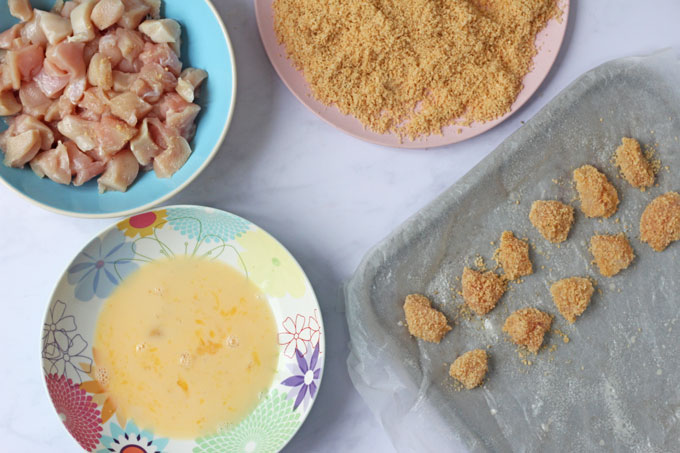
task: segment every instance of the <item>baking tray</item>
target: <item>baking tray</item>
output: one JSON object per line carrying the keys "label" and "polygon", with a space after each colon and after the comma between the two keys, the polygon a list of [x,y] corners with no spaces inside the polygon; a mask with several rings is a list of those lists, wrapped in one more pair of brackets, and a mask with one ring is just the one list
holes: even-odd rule
{"label": "baking tray", "polygon": [[[671,245],[664,253],[656,253],[639,241],[639,217],[649,201],[668,190],[680,190],[680,64],[674,51],[668,50],[650,56],[626,58],[609,62],[581,76],[471,171],[369,252],[346,287],[346,311],[351,341],[348,368],[354,385],[384,426],[398,451],[546,452],[559,451],[680,451],[680,323],[675,324],[680,312],[680,244]],[[511,288],[485,319],[461,317],[460,276],[465,265],[474,266],[481,256],[491,268],[491,258],[504,229],[529,239],[535,273]],[[621,200],[617,214],[608,219],[588,219],[580,212],[571,180],[571,170],[588,162],[606,173],[617,189]],[[516,346],[507,341],[500,329],[509,312],[530,305],[556,315],[544,349],[535,356],[521,357]],[[654,150],[662,165],[657,177],[658,185],[642,192],[627,185],[610,159],[623,136],[633,137]],[[425,343],[408,336],[401,304],[408,293],[426,293],[453,323],[453,329],[440,344]],[[576,219],[567,242],[558,246],[545,241],[527,220],[532,201],[539,199],[558,199],[576,206]],[[610,279],[598,274],[587,245],[594,233],[615,233],[625,231],[637,255],[631,267]],[[589,309],[571,326],[558,314],[548,291],[552,282],[574,275],[592,277],[598,284]],[[447,374],[448,366],[459,354],[474,348],[489,348],[490,370],[483,388],[461,392]]]}

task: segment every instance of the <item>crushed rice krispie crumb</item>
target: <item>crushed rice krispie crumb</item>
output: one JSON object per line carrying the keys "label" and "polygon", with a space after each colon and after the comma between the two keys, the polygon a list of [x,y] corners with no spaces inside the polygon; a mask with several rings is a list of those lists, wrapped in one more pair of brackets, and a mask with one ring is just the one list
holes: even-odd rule
{"label": "crushed rice krispie crumb", "polygon": [[615,275],[628,267],[633,260],[635,256],[634,252],[625,234],[621,233],[615,235],[594,235],[590,241],[590,250],[598,267],[600,272],[603,276],[610,277]]}
{"label": "crushed rice krispie crumb", "polygon": [[643,154],[639,142],[635,139],[623,137],[621,145],[617,149],[615,153],[615,164],[619,167],[624,178],[634,187],[642,190],[653,185],[655,177],[653,169],[650,163]]}
{"label": "crushed rice krispie crumb", "polygon": [[403,1],[373,0],[274,0],[275,30],[293,64],[302,71],[313,95],[325,105],[335,104],[343,113],[353,115],[368,128],[379,133],[394,131],[409,138],[441,132],[442,127],[457,123],[462,125],[493,120],[507,113],[522,88],[522,78],[531,70],[536,52],[535,37],[551,18],[561,17],[555,0],[496,2],[488,0],[419,0]]}
{"label": "crushed rice krispie crumb", "polygon": [[493,309],[496,305],[498,301],[503,295],[507,286],[505,281],[491,270],[483,273],[465,267],[463,272],[462,279],[463,297],[467,306],[480,316],[484,315]]}
{"label": "crushed rice krispie crumb", "polygon": [[483,381],[488,371],[488,355],[486,351],[482,349],[476,349],[467,352],[457,358],[450,367],[449,372],[450,376],[461,382],[466,389],[472,389],[480,385]]}
{"label": "crushed rice krispie crumb", "polygon": [[640,224],[640,239],[644,242],[648,243],[655,251],[662,252],[672,242],[680,239],[680,194],[673,192],[668,192],[654,199],[645,209],[641,217]]}
{"label": "crushed rice krispie crumb", "polygon": [[416,337],[429,342],[439,343],[445,334],[451,330],[443,313],[431,307],[431,301],[425,296],[418,294],[412,294],[407,296],[403,307],[404,309],[406,321],[410,334]]}
{"label": "crushed rice krispie crumb", "polygon": [[604,174],[594,167],[590,165],[585,165],[573,171],[573,178],[576,184],[576,188],[581,202],[581,211],[588,217],[603,217],[608,218],[616,212],[619,202],[617,191]]}
{"label": "crushed rice krispie crumb", "polygon": [[587,278],[579,277],[572,277],[558,281],[551,286],[550,291],[554,302],[559,311],[566,320],[570,323],[574,323],[577,317],[585,311],[589,304],[594,291],[593,283]]}
{"label": "crushed rice krispie crumb", "polygon": [[536,353],[542,345],[545,333],[549,330],[552,323],[552,316],[535,308],[525,308],[513,312],[506,320],[502,330],[507,333],[515,344],[526,347],[531,352]]}
{"label": "crushed rice krispie crumb", "polygon": [[529,244],[525,241],[516,238],[511,231],[504,231],[501,236],[500,245],[495,254],[497,260],[503,269],[505,277],[509,280],[514,280],[520,277],[533,274],[532,264],[529,255]]}
{"label": "crushed rice krispie crumb", "polygon": [[551,200],[547,201],[541,200],[533,202],[530,212],[529,217],[532,224],[546,240],[555,243],[560,243],[566,240],[574,220],[574,211],[573,207],[558,201]]}

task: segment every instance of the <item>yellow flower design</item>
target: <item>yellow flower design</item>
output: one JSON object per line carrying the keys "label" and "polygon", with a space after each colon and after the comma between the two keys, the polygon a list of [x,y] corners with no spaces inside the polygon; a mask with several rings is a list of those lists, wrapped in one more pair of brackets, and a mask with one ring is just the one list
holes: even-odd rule
{"label": "yellow flower design", "polygon": [[250,279],[258,285],[266,294],[276,297],[282,297],[288,294],[292,297],[298,298],[304,296],[306,289],[305,277],[290,254],[275,240],[262,230],[257,229],[249,231],[235,240],[245,249],[240,254],[245,264]]}
{"label": "yellow flower design", "polygon": [[164,227],[167,222],[167,210],[157,210],[148,212],[133,216],[118,223],[117,228],[125,233],[124,235],[134,239],[138,234],[141,237],[146,237],[152,235],[155,229],[160,229]]}
{"label": "yellow flower design", "polygon": [[[110,395],[108,395],[105,385],[107,380],[106,370],[96,367],[97,351],[93,347],[93,355],[95,364],[88,369],[92,370],[88,374],[92,380],[83,382],[79,387],[92,395],[92,401],[101,406],[101,414],[102,424],[106,423],[115,413],[119,424],[124,427],[127,421],[127,415],[121,409],[117,407]],[[82,363],[80,368],[83,368]]]}

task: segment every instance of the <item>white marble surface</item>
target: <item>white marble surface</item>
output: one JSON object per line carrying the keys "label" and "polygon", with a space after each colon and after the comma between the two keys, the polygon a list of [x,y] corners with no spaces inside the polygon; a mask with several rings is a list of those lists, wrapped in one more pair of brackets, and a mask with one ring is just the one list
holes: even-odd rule
{"label": "white marble surface", "polygon": [[[407,151],[383,148],[358,141],[328,126],[307,110],[287,90],[271,68],[259,40],[251,0],[215,0],[233,39],[238,67],[239,89],[235,117],[222,149],[210,167],[182,193],[169,202],[203,204],[231,211],[257,223],[279,238],[299,260],[308,273],[322,305],[328,346],[323,386],[310,417],[284,452],[394,452],[381,427],[352,387],[346,368],[348,334],[342,306],[342,285],[370,247],[460,177],[581,73],[610,59],[649,52],[671,46],[680,50],[680,3],[676,0],[574,0],[566,38],[556,65],[534,98],[508,121],[488,133],[464,143],[440,149]],[[42,389],[38,347],[44,308],[57,279],[76,251],[96,233],[113,222],[66,218],[25,203],[3,186],[0,190],[0,306],[2,310],[0,388],[0,451],[31,452],[68,452],[80,450],[61,425]]]}

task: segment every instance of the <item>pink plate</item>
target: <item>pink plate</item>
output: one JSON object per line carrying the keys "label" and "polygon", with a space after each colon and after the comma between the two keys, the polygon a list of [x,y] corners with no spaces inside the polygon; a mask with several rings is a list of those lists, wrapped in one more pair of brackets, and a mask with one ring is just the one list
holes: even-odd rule
{"label": "pink plate", "polygon": [[366,129],[357,119],[350,115],[344,115],[334,106],[326,106],[313,97],[302,73],[296,70],[291,61],[287,58],[284,46],[279,44],[274,28],[273,0],[255,0],[256,16],[261,38],[269,59],[282,80],[299,100],[326,122],[351,135],[366,141],[386,146],[405,148],[425,148],[442,146],[463,141],[478,135],[494,127],[509,117],[523,105],[533,95],[547,75],[557,56],[565,34],[569,12],[569,0],[559,0],[560,7],[563,11],[561,22],[552,19],[543,30],[537,35],[536,43],[539,50],[534,60],[534,69],[523,79],[524,87],[511,107],[510,112],[495,120],[483,123],[473,123],[470,127],[450,126],[443,129],[443,135],[432,135],[412,141],[406,139],[402,142],[396,134],[379,134]]}

